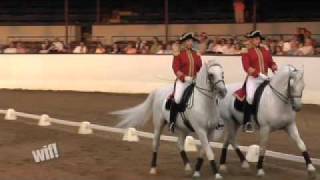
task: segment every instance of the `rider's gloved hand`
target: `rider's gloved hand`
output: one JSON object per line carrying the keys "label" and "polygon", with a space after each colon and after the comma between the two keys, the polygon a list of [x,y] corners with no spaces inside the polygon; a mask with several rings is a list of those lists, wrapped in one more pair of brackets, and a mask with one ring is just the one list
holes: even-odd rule
{"label": "rider's gloved hand", "polygon": [[264,74],[260,73],[259,74],[259,78],[260,78],[264,80],[266,80],[270,78]]}
{"label": "rider's gloved hand", "polygon": [[193,78],[190,76],[185,76],[184,79],[185,82],[189,82],[189,83],[193,81]]}

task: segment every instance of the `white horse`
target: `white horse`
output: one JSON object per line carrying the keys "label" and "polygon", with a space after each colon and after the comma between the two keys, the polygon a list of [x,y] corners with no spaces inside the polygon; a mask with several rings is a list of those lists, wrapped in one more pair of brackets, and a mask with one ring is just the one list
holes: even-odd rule
{"label": "white horse", "polygon": [[[304,81],[304,72],[290,65],[286,65],[279,70],[271,79],[269,85],[266,86],[260,100],[259,107],[257,114],[257,119],[259,124],[260,146],[259,159],[257,165],[257,176],[264,176],[263,163],[264,157],[266,150],[266,146],[270,133],[276,130],[284,130],[297,145],[301,151],[307,165],[307,169],[311,174],[315,174],[315,168],[311,161],[306,147],[299,134],[296,123],[296,112],[300,110],[302,106],[302,102],[301,99],[305,84]],[[242,123],[243,119],[243,114],[235,109],[234,106],[235,97],[233,96],[233,92],[241,87],[239,83],[238,85],[232,85],[227,87],[228,93],[224,99],[220,101],[219,108],[221,117],[224,121],[227,131],[220,159],[220,170],[226,170],[226,163],[227,149],[230,143],[235,150],[244,166],[248,168],[248,164],[241,151],[236,143],[236,137],[238,130]]]}
{"label": "white horse", "polygon": [[[201,143],[201,155],[205,152],[209,160],[216,179],[222,178],[216,166],[214,154],[209,144],[208,138],[214,133],[215,128],[218,124],[219,119],[218,108],[216,102],[217,95],[224,97],[226,94],[226,89],[224,81],[224,73],[221,65],[210,60],[209,62],[204,64],[199,72],[195,81],[196,85],[189,101],[192,105],[186,109],[185,116],[190,122]],[[122,128],[137,127],[142,127],[152,116],[154,127],[153,150],[153,155],[150,173],[152,174],[156,174],[157,159],[157,153],[159,149],[160,136],[164,127],[169,121],[169,111],[165,109],[165,104],[168,97],[173,92],[173,86],[172,86],[161,89],[157,89],[150,93],[146,100],[141,104],[131,108],[114,112],[112,114],[118,115],[122,120],[117,126]],[[191,133],[190,129],[186,127],[181,116],[178,116],[176,123],[176,132],[178,136],[178,147],[185,166],[185,171],[191,171],[191,166],[184,150],[184,144],[186,136]]]}

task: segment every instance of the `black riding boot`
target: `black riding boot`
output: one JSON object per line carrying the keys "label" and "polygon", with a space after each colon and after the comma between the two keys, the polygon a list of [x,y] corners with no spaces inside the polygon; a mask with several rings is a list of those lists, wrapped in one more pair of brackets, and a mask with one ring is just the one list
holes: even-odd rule
{"label": "black riding boot", "polygon": [[251,120],[252,110],[252,105],[250,105],[247,101],[244,106],[244,114],[243,125],[243,129],[245,132],[249,132],[250,133],[254,132],[254,128]]}
{"label": "black riding boot", "polygon": [[176,119],[178,112],[177,108],[178,104],[176,104],[173,100],[171,105],[170,112],[170,118],[169,129],[173,134],[174,132]]}

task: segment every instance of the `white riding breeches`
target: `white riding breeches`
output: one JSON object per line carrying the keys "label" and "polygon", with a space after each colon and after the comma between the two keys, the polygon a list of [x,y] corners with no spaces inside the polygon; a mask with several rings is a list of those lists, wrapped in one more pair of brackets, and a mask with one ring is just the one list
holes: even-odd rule
{"label": "white riding breeches", "polygon": [[256,90],[264,81],[265,80],[259,77],[256,78],[252,76],[248,76],[248,78],[246,84],[246,99],[249,104],[252,104],[253,103],[254,95]]}
{"label": "white riding breeches", "polygon": [[174,99],[175,103],[179,104],[183,95],[183,94],[185,90],[191,83],[192,82],[183,82],[179,80],[177,80],[175,84],[175,86]]}

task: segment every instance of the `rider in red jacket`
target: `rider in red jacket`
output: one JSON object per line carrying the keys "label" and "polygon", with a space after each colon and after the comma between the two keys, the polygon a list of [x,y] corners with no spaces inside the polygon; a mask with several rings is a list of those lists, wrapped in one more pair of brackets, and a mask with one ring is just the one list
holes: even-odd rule
{"label": "rider in red jacket", "polygon": [[175,74],[177,78],[175,82],[174,99],[174,100],[171,105],[170,114],[170,123],[169,127],[171,132],[174,132],[174,128],[177,114],[178,112],[176,107],[180,104],[181,98],[186,88],[195,80],[196,76],[200,69],[202,65],[201,57],[197,54],[197,52],[192,49],[194,41],[199,41],[195,38],[193,33],[184,33],[180,38],[180,43],[184,43],[185,49],[180,51],[180,53],[174,56],[172,67]]}
{"label": "rider in red jacket", "polygon": [[242,55],[242,62],[244,70],[247,74],[246,82],[244,87],[236,92],[235,95],[242,102],[246,97],[247,103],[244,107],[244,123],[248,130],[251,131],[252,127],[251,123],[247,124],[250,120],[250,114],[252,107],[251,107],[256,89],[268,78],[268,69],[271,69],[274,73],[277,69],[277,65],[273,60],[270,51],[265,48],[261,46],[261,42],[265,38],[262,36],[260,31],[252,31],[246,36],[250,40],[251,46],[248,50],[248,52]]}

